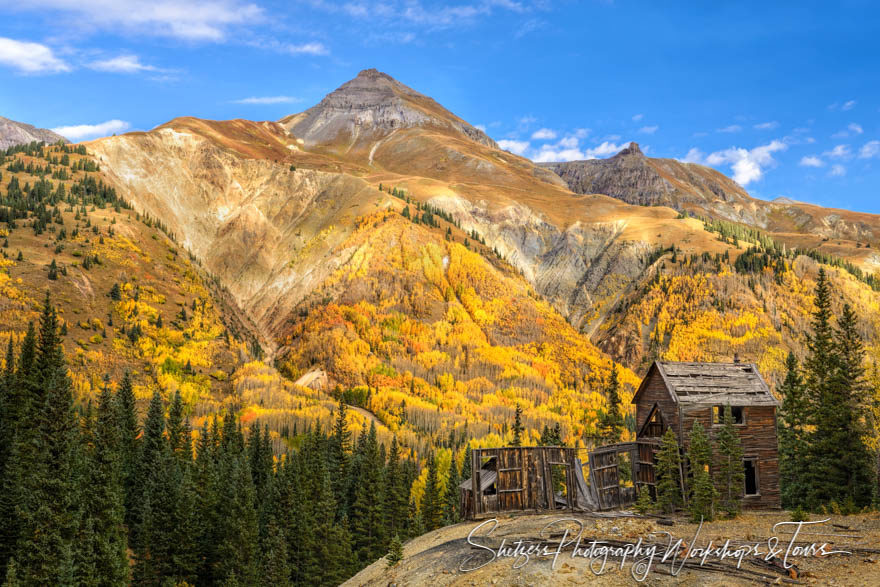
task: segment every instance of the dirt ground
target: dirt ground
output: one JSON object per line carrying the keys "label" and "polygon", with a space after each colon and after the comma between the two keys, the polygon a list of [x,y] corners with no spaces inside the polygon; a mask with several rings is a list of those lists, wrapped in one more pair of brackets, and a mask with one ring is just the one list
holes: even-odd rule
{"label": "dirt ground", "polygon": [[[776,561],[780,565],[796,529],[791,524],[773,528],[779,522],[790,522],[789,513],[781,511],[746,512],[736,519],[705,523],[694,541],[699,527],[681,516],[673,517],[673,526],[662,525],[658,519],[647,517],[597,517],[586,514],[500,516],[492,534],[487,536],[491,523],[474,532],[469,545],[467,536],[482,522],[468,522],[440,529],[408,542],[404,549],[404,560],[390,569],[383,558],[347,581],[346,585],[428,585],[435,586],[524,585],[574,585],[588,582],[599,585],[638,585],[633,573],[638,574],[642,567],[633,568],[633,556],[628,557],[621,570],[620,558],[609,558],[605,570],[598,575],[591,571],[591,563],[598,572],[600,563],[590,560],[588,550],[593,539],[602,539],[623,545],[636,542],[658,544],[658,553],[642,583],[646,585],[724,585],[783,584],[880,586],[880,514],[872,513],[844,516],[811,516],[811,522],[830,519],[823,523],[806,525],[798,529],[797,546],[803,548],[813,545],[814,555],[805,556],[792,550],[788,560],[797,566],[794,570],[762,568],[751,559],[766,558],[775,535]],[[703,568],[699,568],[701,554],[695,553],[688,566],[672,576],[669,562],[659,562],[669,545],[669,537],[654,532],[670,532],[673,545],[680,537],[683,541],[679,553],[706,546],[710,541],[718,548],[730,539],[728,552],[736,550],[738,545],[757,545],[760,556],[746,555],[738,572],[733,556],[720,561],[716,552],[709,556]],[[512,551],[520,539],[528,539],[545,547],[546,556],[531,555],[526,563]],[[579,556],[573,556],[574,543],[561,551],[553,566],[553,555],[562,539],[575,541],[579,531],[581,538]],[[507,548],[505,557],[497,556],[503,539]],[[852,553],[819,555],[823,552],[844,550]]]}

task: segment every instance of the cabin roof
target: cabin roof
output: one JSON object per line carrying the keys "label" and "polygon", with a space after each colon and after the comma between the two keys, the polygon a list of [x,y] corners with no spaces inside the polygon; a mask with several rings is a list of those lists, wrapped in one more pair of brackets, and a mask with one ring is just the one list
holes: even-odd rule
{"label": "cabin roof", "polygon": [[778,406],[778,402],[773,396],[754,363],[715,363],[655,361],[633,398],[632,403],[636,403],[655,368],[662,378],[673,399],[679,404],[704,404],[742,406]]}

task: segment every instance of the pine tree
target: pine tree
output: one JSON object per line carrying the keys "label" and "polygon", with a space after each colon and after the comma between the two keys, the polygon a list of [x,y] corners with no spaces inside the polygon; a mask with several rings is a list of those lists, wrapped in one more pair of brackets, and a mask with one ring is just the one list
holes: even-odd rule
{"label": "pine tree", "polygon": [[439,482],[435,456],[431,453],[428,458],[427,467],[427,477],[420,510],[422,520],[425,530],[429,532],[442,526],[442,507]]}
{"label": "pine tree", "polygon": [[380,457],[376,435],[375,422],[372,422],[360,454],[362,465],[360,477],[358,481],[355,500],[350,511],[350,525],[352,536],[352,547],[361,564],[367,564],[381,557],[385,551],[386,532],[383,522],[383,489],[384,481],[382,477],[385,463]]}
{"label": "pine tree", "polygon": [[605,394],[607,406],[606,410],[602,415],[600,424],[601,432],[604,441],[610,444],[619,442],[622,438],[624,430],[624,418],[620,393],[619,376],[616,363],[614,364],[608,381],[605,387]]}
{"label": "pine tree", "polygon": [[388,566],[391,567],[396,566],[403,558],[403,545],[398,535],[395,534],[390,544],[388,553],[386,557]]}
{"label": "pine tree", "polygon": [[857,318],[852,308],[846,303],[840,316],[835,334],[837,369],[833,377],[837,408],[837,421],[829,424],[839,426],[838,435],[841,443],[838,447],[839,462],[838,467],[842,468],[846,479],[844,485],[838,488],[838,503],[854,503],[859,509],[870,504],[876,479],[871,452],[866,443],[869,433],[868,421],[866,416],[869,412],[868,394],[864,361],[864,346],[858,330]]}
{"label": "pine tree", "polygon": [[732,517],[737,515],[741,509],[741,499],[744,492],[745,474],[743,460],[743,453],[740,440],[735,427],[735,421],[733,417],[731,407],[726,405],[723,414],[722,426],[717,435],[718,471],[716,482],[720,497],[720,508]]}
{"label": "pine tree", "polygon": [[384,493],[385,499],[384,515],[385,525],[389,535],[399,534],[403,532],[407,518],[408,500],[408,489],[405,476],[400,463],[400,451],[396,435],[392,440],[385,476],[386,489]]}
{"label": "pine tree", "polygon": [[124,496],[121,476],[120,445],[120,435],[110,391],[105,387],[99,399],[91,450],[86,461],[87,466],[80,498],[85,509],[83,515],[89,527],[85,534],[91,537],[93,544],[77,544],[78,549],[87,548],[91,555],[95,574],[104,584],[115,585],[127,584],[129,576],[127,552],[127,539],[124,529]]}
{"label": "pine tree", "polygon": [[657,455],[656,475],[657,479],[657,505],[664,513],[672,513],[681,503],[682,499],[680,483],[679,484],[681,460],[677,437],[670,426],[663,435],[660,449]]}
{"label": "pine tree", "polygon": [[779,410],[778,425],[779,459],[780,485],[782,506],[791,509],[804,504],[807,494],[806,480],[808,475],[807,450],[806,444],[808,436],[806,428],[809,417],[805,394],[804,384],[796,357],[790,352],[786,361],[786,377],[779,390],[782,397],[782,403]]}
{"label": "pine tree", "polygon": [[461,521],[459,486],[461,481],[454,451],[450,463],[444,499],[443,510],[443,525],[449,525],[455,524]]}
{"label": "pine tree", "polygon": [[518,403],[515,410],[515,415],[513,429],[513,438],[509,446],[518,447],[522,445],[522,436],[524,432],[524,428],[522,422],[522,409]]}
{"label": "pine tree", "polygon": [[135,398],[130,374],[126,372],[123,377],[115,397],[115,408],[116,420],[119,430],[121,478],[123,488],[126,526],[133,528],[134,520],[135,503],[138,489],[137,480],[137,473],[139,450],[139,438],[140,430],[137,419]]}
{"label": "pine tree", "polygon": [[262,540],[262,558],[261,585],[268,587],[278,586],[283,587],[291,584],[290,580],[291,572],[288,557],[287,541],[282,529],[273,519],[268,525],[266,537]]}
{"label": "pine tree", "polygon": [[351,433],[348,427],[347,414],[347,406],[340,396],[335,419],[333,433],[330,443],[330,461],[331,481],[335,502],[343,506],[340,510],[340,516],[345,513],[345,498],[348,491],[347,483],[348,479],[349,455],[351,448]]}
{"label": "pine tree", "polygon": [[691,497],[687,505],[693,521],[698,522],[702,519],[708,521],[714,520],[715,509],[718,493],[713,485],[709,470],[712,459],[712,450],[710,442],[700,421],[696,420],[693,425],[689,439],[688,460],[692,476]]}
{"label": "pine tree", "polygon": [[29,426],[21,428],[16,465],[21,468],[13,476],[21,482],[17,492],[20,541],[14,555],[19,576],[37,584],[60,584],[72,581],[74,574],[74,556],[73,541],[79,522],[75,500],[79,481],[76,477],[77,451],[80,447],[71,389],[58,331],[57,316],[47,294],[41,318],[33,373],[39,394],[31,399],[26,417]]}
{"label": "pine tree", "polygon": [[842,484],[846,483],[847,479],[838,466],[840,435],[847,432],[835,429],[838,419],[837,411],[841,406],[837,405],[839,399],[835,393],[833,375],[838,372],[836,351],[832,324],[831,293],[825,270],[821,268],[818,275],[814,302],[815,308],[812,321],[812,333],[806,338],[809,352],[805,365],[805,379],[812,430],[807,443],[810,465],[806,479],[808,487],[807,503],[814,509],[835,499]]}

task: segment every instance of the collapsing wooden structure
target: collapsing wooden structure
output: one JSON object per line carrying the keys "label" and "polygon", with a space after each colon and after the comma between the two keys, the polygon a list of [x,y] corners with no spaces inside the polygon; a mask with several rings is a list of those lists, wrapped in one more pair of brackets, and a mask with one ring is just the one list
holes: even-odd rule
{"label": "collapsing wooden structure", "polygon": [[[744,454],[745,482],[742,491],[744,508],[775,508],[780,506],[776,420],[777,403],[755,365],[735,361],[731,363],[683,363],[659,361],[652,365],[631,401],[636,407],[636,440],[587,450],[564,447],[516,447],[473,449],[471,466],[474,475],[460,484],[460,503],[465,518],[474,519],[503,512],[592,511],[624,507],[635,502],[639,491],[657,492],[654,465],[662,436],[670,427],[676,435],[682,454],[686,454],[693,422],[700,420],[714,444],[725,407],[730,406]],[[687,465],[684,461],[679,473],[679,482],[686,494],[688,485]]]}
{"label": "collapsing wooden structure", "polygon": [[636,498],[636,481],[642,479],[654,481],[653,460],[639,459],[638,454],[653,455],[655,442],[648,441],[626,443],[603,447],[593,451],[557,446],[515,447],[473,449],[471,467],[475,474],[459,485],[461,510],[466,518],[473,519],[505,512],[592,511],[613,509],[633,503]]}

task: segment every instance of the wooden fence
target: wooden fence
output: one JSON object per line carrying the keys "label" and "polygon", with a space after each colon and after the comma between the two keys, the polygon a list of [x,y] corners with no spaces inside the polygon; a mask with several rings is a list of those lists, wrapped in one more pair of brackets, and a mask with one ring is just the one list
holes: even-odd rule
{"label": "wooden fence", "polygon": [[[461,508],[466,518],[474,519],[503,512],[589,511],[612,509],[634,503],[638,491],[646,488],[653,493],[655,484],[653,459],[658,445],[650,441],[639,441],[601,447],[591,451],[565,447],[513,447],[473,449],[471,469],[475,474],[460,485]],[[588,456],[587,464],[583,463],[579,455]]]}

